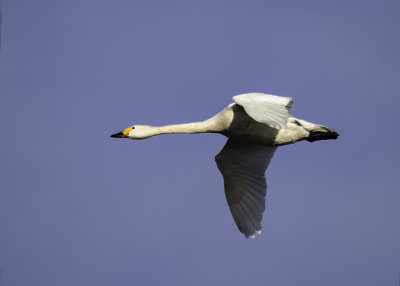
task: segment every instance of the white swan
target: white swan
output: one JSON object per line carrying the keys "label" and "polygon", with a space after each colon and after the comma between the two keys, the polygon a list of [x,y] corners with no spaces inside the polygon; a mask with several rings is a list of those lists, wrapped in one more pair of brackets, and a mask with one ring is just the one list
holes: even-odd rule
{"label": "white swan", "polygon": [[141,125],[133,125],[118,133],[111,135],[111,137],[137,139],[142,139],[161,134],[180,133],[219,133],[228,137],[226,144],[215,156],[216,163],[223,176],[226,198],[231,212],[238,229],[247,237],[255,238],[255,233],[261,234],[261,226],[262,214],[265,209],[266,183],[265,172],[277,147],[303,140],[312,142],[317,140],[336,139],[339,134],[332,129],[292,117],[289,111],[293,102],[291,98],[259,93],[240,94],[233,97],[233,103],[211,118],[205,121],[157,127]]}

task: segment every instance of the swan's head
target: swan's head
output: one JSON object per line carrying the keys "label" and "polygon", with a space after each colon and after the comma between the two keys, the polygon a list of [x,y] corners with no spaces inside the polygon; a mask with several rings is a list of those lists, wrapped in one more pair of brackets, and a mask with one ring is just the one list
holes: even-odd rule
{"label": "swan's head", "polygon": [[155,135],[154,132],[153,127],[149,126],[141,125],[134,125],[129,127],[118,133],[111,135],[111,137],[116,138],[120,138],[139,139],[144,139],[149,137]]}

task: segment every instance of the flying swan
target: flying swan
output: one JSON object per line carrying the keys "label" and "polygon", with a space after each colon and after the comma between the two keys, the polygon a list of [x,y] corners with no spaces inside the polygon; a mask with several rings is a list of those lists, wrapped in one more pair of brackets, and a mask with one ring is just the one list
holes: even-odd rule
{"label": "flying swan", "polygon": [[216,115],[205,121],[157,127],[142,125],[133,125],[118,133],[110,136],[116,138],[143,139],[157,135],[175,133],[219,133],[229,138],[226,143],[215,157],[216,163],[223,177],[226,198],[233,218],[240,232],[247,237],[255,238],[255,233],[261,234],[261,225],[262,215],[265,209],[266,183],[265,172],[277,147],[305,140],[311,142],[319,140],[335,139],[340,135],[330,128],[295,118],[290,114],[290,109],[293,102],[291,98],[259,93],[249,93],[233,96],[233,102]]}

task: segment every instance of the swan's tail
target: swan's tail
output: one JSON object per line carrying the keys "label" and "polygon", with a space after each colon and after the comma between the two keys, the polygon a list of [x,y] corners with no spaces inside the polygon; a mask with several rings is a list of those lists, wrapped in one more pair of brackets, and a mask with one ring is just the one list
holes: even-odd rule
{"label": "swan's tail", "polygon": [[296,121],[305,129],[309,132],[309,134],[307,138],[305,138],[307,141],[312,142],[319,140],[337,139],[339,135],[336,131],[332,129],[325,126],[316,124],[299,119],[296,118]]}

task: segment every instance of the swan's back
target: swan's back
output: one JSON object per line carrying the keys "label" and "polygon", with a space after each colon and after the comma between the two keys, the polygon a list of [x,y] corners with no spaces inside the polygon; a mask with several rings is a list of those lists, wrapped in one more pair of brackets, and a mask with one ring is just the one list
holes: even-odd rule
{"label": "swan's back", "polygon": [[273,146],[277,135],[279,130],[268,125],[255,120],[247,114],[243,107],[237,104],[232,104],[234,105],[229,106],[227,112],[232,113],[232,119],[227,130],[223,134],[229,138],[235,140],[252,142],[256,144],[267,146]]}

